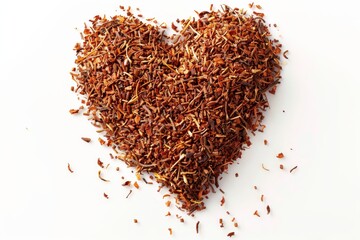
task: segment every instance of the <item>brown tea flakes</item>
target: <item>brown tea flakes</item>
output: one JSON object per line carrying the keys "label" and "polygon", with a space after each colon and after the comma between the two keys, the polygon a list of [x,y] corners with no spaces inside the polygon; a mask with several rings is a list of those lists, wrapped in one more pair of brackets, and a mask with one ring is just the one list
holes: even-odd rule
{"label": "brown tea flakes", "polygon": [[112,147],[118,158],[140,173],[146,172],[155,176],[157,182],[162,186],[167,187],[179,203],[181,208],[191,213],[205,208],[204,200],[215,185],[217,187],[222,174],[233,164],[245,148],[251,145],[250,134],[263,129],[264,110],[268,108],[267,92],[274,92],[281,79],[281,44],[272,38],[268,26],[263,18],[264,14],[255,12],[251,14],[239,9],[222,5],[221,10],[199,11],[199,19],[191,18],[177,21],[179,26],[171,25],[172,29],[179,32],[167,37],[162,29],[169,29],[165,23],[157,24],[153,18],[151,23],[140,20],[128,9],[123,8],[125,16],[102,17],[98,15],[91,20],[91,26],[85,26],[82,42],[78,44],[75,50],[75,68],[70,75],[76,83],[75,92],[85,99],[84,114],[105,137],[98,139],[100,144]]}
{"label": "brown tea flakes", "polygon": [[71,173],[75,172],[71,169],[70,162],[69,164],[68,162],[67,167],[70,173]]}
{"label": "brown tea flakes", "polygon": [[91,138],[85,137],[81,137],[82,140],[88,143],[91,142]]}

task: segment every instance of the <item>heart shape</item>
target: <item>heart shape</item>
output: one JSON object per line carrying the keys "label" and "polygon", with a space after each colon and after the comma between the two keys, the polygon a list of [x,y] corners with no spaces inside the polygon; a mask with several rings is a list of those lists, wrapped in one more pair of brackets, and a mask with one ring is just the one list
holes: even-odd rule
{"label": "heart shape", "polygon": [[[92,28],[85,27],[83,43],[75,46],[77,52],[76,67],[71,75],[77,84],[77,92],[86,97],[88,112],[94,125],[104,130],[108,145],[113,147],[119,158],[140,172],[146,171],[154,174],[158,182],[169,188],[170,192],[175,194],[183,209],[191,212],[205,208],[203,201],[205,195],[218,186],[218,177],[240,156],[245,144],[250,145],[248,133],[264,127],[261,122],[264,117],[262,112],[269,106],[265,93],[270,89],[274,91],[280,79],[281,68],[279,58],[281,47],[277,40],[271,40],[269,31],[261,14],[250,15],[242,10],[226,7],[221,11],[200,12],[198,18],[178,21],[182,26],[181,32],[170,37],[166,36],[161,26],[143,22],[129,12],[127,17],[117,16],[108,19],[97,16],[92,21]],[[178,30],[173,23],[172,28]]]}

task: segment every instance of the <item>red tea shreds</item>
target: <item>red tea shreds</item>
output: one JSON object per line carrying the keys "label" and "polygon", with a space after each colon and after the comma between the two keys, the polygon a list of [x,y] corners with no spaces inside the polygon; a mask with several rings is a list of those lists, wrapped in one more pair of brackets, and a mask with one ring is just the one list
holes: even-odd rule
{"label": "red tea shreds", "polygon": [[68,163],[67,167],[70,172],[73,173],[74,172],[71,168],[70,163]]}
{"label": "red tea shreds", "polygon": [[237,173],[235,173],[235,177],[238,177],[240,175]]}
{"label": "red tea shreds", "polygon": [[290,171],[291,174],[295,169],[297,169],[298,166],[293,167]]}
{"label": "red tea shreds", "polygon": [[70,114],[75,114],[79,113],[79,109],[71,109],[69,110]]}
{"label": "red tea shreds", "polygon": [[170,197],[170,194],[164,194],[163,197],[163,199],[167,197]]}
{"label": "red tea shreds", "polygon": [[159,183],[174,193],[182,208],[191,213],[205,208],[203,200],[214,186],[219,187],[218,181],[222,173],[241,156],[242,151],[251,144],[249,134],[258,130],[264,117],[263,113],[269,106],[265,93],[274,90],[280,81],[281,66],[280,62],[281,46],[273,40],[262,13],[249,14],[237,8],[233,9],[223,5],[222,10],[199,13],[199,17],[180,21],[179,34],[167,37],[159,25],[149,24],[138,19],[128,10],[125,16],[115,16],[108,18],[97,16],[91,21],[91,25],[83,30],[83,42],[76,46],[76,69],[70,74],[77,85],[75,92],[86,98],[86,107],[84,115],[88,116],[93,125],[103,131],[106,140],[99,138],[101,144],[113,147],[114,151],[118,154],[117,158],[141,172],[148,172],[154,175]]}
{"label": "red tea shreds", "polygon": [[283,52],[283,57],[286,59],[288,59],[288,56],[287,55],[289,51],[287,50]]}
{"label": "red tea shreds", "polygon": [[103,162],[99,159],[101,158],[98,158],[97,163],[101,168],[104,168]]}
{"label": "red tea shreds", "polygon": [[139,189],[139,184],[135,181],[133,185],[134,185],[135,188]]}
{"label": "red tea shreds", "polygon": [[220,227],[223,228],[224,226],[223,219],[221,218],[219,219]]}
{"label": "red tea shreds", "polygon": [[106,143],[102,138],[98,138],[98,140],[100,144],[100,145],[104,145]]}
{"label": "red tea shreds", "polygon": [[264,145],[268,145],[268,140],[265,139],[264,141]]}
{"label": "red tea shreds", "polygon": [[267,214],[270,214],[270,206],[268,205],[266,206]]}
{"label": "red tea shreds", "polygon": [[223,195],[220,202],[221,206],[223,206],[225,202],[225,199]]}
{"label": "red tea shreds", "polygon": [[173,234],[172,229],[173,228],[168,228],[170,236],[171,235]]}
{"label": "red tea shreds", "polygon": [[134,223],[138,223],[138,220],[136,219],[133,220]]}
{"label": "red tea shreds", "polygon": [[264,200],[264,195],[261,195],[261,199],[260,197],[262,203]]}
{"label": "red tea shreds", "polygon": [[196,232],[198,235],[199,231],[199,226],[200,222],[199,220],[196,224]]}
{"label": "red tea shreds", "polygon": [[98,171],[98,176],[102,181],[107,182],[111,182],[108,180],[103,178],[101,172],[101,170]]}
{"label": "red tea shreds", "polygon": [[284,169],[284,167],[281,163],[280,165],[280,169]]}
{"label": "red tea shreds", "polygon": [[252,214],[258,217],[260,217],[260,216],[257,210]]}
{"label": "red tea shreds", "polygon": [[82,137],[81,139],[86,142],[88,143],[91,142],[91,138],[86,137]]}
{"label": "red tea shreds", "polygon": [[234,225],[234,227],[238,227],[238,223],[235,222]]}
{"label": "red tea shreds", "polygon": [[105,193],[103,193],[103,196],[107,199],[109,199],[109,196]]}
{"label": "red tea shreds", "polygon": [[126,181],[121,185],[124,186],[130,186],[131,185],[131,181]]}
{"label": "red tea shreds", "polygon": [[233,232],[231,232],[226,235],[229,237],[231,237],[235,235],[235,233]]}
{"label": "red tea shreds", "polygon": [[171,213],[170,212],[166,212],[168,213],[164,216],[171,216]]}
{"label": "red tea shreds", "polygon": [[166,203],[165,201],[165,205],[168,207],[170,207],[171,203],[171,201],[167,201]]}
{"label": "red tea shreds", "polygon": [[283,153],[279,153],[276,157],[280,159],[284,158],[284,154]]}

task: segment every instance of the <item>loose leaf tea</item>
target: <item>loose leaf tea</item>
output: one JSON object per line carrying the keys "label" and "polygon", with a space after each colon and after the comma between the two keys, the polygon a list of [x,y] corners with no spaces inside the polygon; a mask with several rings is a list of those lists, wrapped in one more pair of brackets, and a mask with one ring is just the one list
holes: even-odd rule
{"label": "loose leaf tea", "polygon": [[246,146],[251,146],[249,134],[265,126],[260,124],[264,117],[263,111],[270,107],[265,94],[269,90],[274,92],[280,80],[281,68],[280,64],[281,44],[272,38],[262,13],[249,14],[239,9],[222,6],[222,10],[198,12],[198,17],[180,21],[170,27],[179,32],[171,36],[165,35],[166,24],[156,25],[141,21],[128,10],[127,16],[115,16],[110,18],[95,16],[91,27],[85,26],[83,33],[83,42],[76,44],[76,66],[71,74],[77,85],[75,92],[84,96],[87,108],[84,115],[89,117],[93,125],[101,129],[106,139],[100,143],[112,147],[117,154],[117,158],[136,169],[137,173],[148,172],[154,175],[157,181],[175,195],[182,208],[191,213],[205,208],[203,201],[205,195],[214,190],[214,186],[218,187],[219,176],[239,157]]}

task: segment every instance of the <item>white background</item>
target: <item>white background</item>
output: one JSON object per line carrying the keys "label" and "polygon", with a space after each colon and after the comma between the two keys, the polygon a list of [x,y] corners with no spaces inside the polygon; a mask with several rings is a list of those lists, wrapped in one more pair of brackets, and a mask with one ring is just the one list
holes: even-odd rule
{"label": "white background", "polygon": [[[126,199],[129,188],[123,187],[121,176],[129,180],[136,179],[123,164],[109,160],[109,149],[99,146],[97,141],[87,144],[79,138],[86,136],[96,140],[98,136],[89,122],[83,117],[70,115],[67,110],[80,106],[75,94],[69,91],[73,83],[68,73],[74,65],[75,55],[72,49],[76,42],[80,41],[79,32],[84,22],[98,14],[114,15],[120,4],[141,8],[143,14],[169,23],[177,18],[185,18],[194,14],[193,10],[206,10],[212,1],[117,1],[103,0],[45,1],[35,0],[30,1],[1,1],[0,6],[0,121],[0,239],[85,239],[227,239],[227,232],[235,231],[235,239],[360,239],[360,157],[359,153],[360,137],[359,91],[360,19],[356,1],[257,1],[263,6],[267,21],[278,25],[274,32],[281,35],[280,40],[290,52],[288,61],[284,63],[283,80],[275,96],[270,96],[271,109],[266,113],[266,130],[252,138],[253,146],[245,151],[239,164],[234,164],[221,182],[221,188],[225,191],[226,205],[220,206],[221,193],[212,194],[206,204],[208,208],[192,218],[172,207],[168,209],[162,196],[167,191],[157,192],[157,186],[140,183],[140,190],[133,189],[133,193]],[[111,183],[101,182],[97,176],[98,167],[96,163],[98,157],[111,166],[106,174]],[[246,7],[249,1],[226,1],[231,7]],[[175,216],[176,212],[185,217],[185,223],[180,223]],[[231,222],[232,215],[236,218],[240,228],[235,229]],[[281,161],[274,156],[282,151],[286,157]],[[219,228],[219,218],[224,218],[225,228]],[[200,221],[200,234],[195,233],[195,224]],[[266,204],[271,206],[272,214],[266,215]],[[300,167],[290,175],[289,169],[296,165]],[[67,169],[67,162],[74,169],[73,175]],[[260,219],[252,214],[256,209],[261,215]],[[271,172],[266,172],[261,167],[262,162]],[[269,147],[262,144],[265,137],[269,142]],[[279,163],[285,164],[285,171],[279,169]],[[173,213],[171,217],[164,216],[169,209]],[[265,194],[265,203],[260,202],[261,194]],[[120,166],[120,172],[114,172],[114,166]],[[168,227],[173,229],[174,235],[170,237]],[[108,200],[103,197],[104,191],[110,196]],[[132,223],[134,218],[139,219],[139,224]],[[257,192],[252,188],[258,186]]]}

